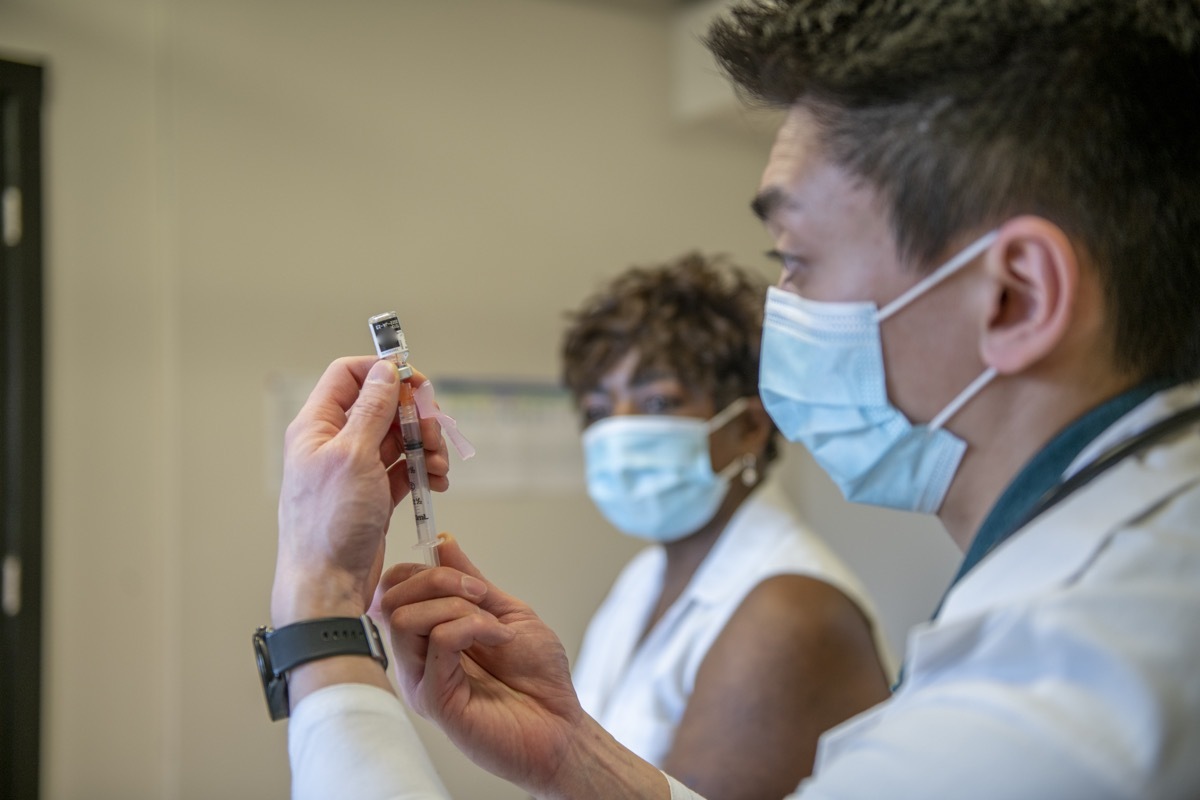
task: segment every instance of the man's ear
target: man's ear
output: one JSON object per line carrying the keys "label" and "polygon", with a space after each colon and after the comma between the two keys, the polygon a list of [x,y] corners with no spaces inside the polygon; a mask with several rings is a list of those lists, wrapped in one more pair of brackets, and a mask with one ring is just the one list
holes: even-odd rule
{"label": "man's ear", "polygon": [[983,361],[1001,374],[1018,374],[1051,354],[1061,342],[1069,327],[1079,285],[1079,261],[1076,250],[1068,236],[1056,225],[1040,217],[1023,216],[1010,219],[999,230],[997,239],[985,256],[985,269],[992,280],[987,320],[981,343]]}

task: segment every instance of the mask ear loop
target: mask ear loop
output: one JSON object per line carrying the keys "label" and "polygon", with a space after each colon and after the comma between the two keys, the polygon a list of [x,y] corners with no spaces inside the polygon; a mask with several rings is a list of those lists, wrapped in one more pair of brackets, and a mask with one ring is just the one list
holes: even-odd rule
{"label": "mask ear loop", "polygon": [[733,401],[724,409],[716,414],[709,420],[707,424],[709,432],[711,433],[719,430],[739,415],[746,409],[748,401],[746,397],[739,397]]}
{"label": "mask ear loop", "polygon": [[[954,257],[899,296],[876,314],[876,322],[882,322],[908,305],[920,296],[964,267],[975,258],[984,252],[998,239],[999,230],[992,230],[979,238],[962,250]],[[989,367],[974,380],[938,414],[925,426],[932,431],[939,430],[989,383],[997,376],[996,368]]]}
{"label": "mask ear loop", "polygon": [[968,402],[972,399],[989,383],[997,376],[997,370],[993,367],[988,367],[937,415],[926,426],[929,430],[934,431],[941,428]]}
{"label": "mask ear loop", "polygon": [[962,250],[957,255],[896,298],[876,314],[876,322],[882,322],[899,311],[926,292],[952,275],[990,247],[997,240],[999,233],[996,229],[984,235]]}
{"label": "mask ear loop", "polygon": [[742,457],[734,457],[726,466],[716,473],[716,477],[723,483],[727,483],[731,481],[733,477],[744,470],[745,466]]}
{"label": "mask ear loop", "polygon": [[[724,409],[716,414],[708,421],[707,426],[710,435],[719,430],[746,410],[748,403],[747,397],[739,397],[733,401]],[[743,458],[736,457],[716,474],[721,481],[728,482],[735,474],[744,469]]]}

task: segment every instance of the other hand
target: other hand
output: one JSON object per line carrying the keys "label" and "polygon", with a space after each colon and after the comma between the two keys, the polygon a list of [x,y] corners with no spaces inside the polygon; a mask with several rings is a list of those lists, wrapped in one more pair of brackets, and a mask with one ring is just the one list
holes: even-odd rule
{"label": "other hand", "polygon": [[400,688],[408,704],[420,714],[437,722],[460,749],[484,768],[540,795],[562,780],[557,773],[571,758],[582,730],[594,724],[581,708],[571,682],[566,654],[558,638],[528,606],[484,579],[452,537],[444,535],[439,550],[442,567],[428,568],[414,564],[398,564],[383,574],[381,606],[390,628]]}

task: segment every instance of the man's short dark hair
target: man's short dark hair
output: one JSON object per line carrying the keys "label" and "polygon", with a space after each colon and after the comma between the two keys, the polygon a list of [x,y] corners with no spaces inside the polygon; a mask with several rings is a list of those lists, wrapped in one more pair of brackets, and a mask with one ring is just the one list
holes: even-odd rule
{"label": "man's short dark hair", "polygon": [[1148,378],[1192,379],[1200,373],[1200,0],[750,0],[713,25],[707,45],[744,95],[777,108],[799,104],[815,113],[824,155],[873,187],[883,197],[902,259],[930,268],[964,241],[1020,213],[1042,216],[1062,228],[1096,268],[1104,290],[1114,363],[1121,370]]}

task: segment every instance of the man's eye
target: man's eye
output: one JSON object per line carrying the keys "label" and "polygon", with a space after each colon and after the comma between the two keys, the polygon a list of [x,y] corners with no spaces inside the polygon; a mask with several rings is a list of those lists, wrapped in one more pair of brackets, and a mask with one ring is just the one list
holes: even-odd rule
{"label": "man's eye", "polygon": [[765,253],[767,258],[780,264],[783,269],[790,273],[794,272],[803,268],[804,264],[803,260],[798,256],[777,250],[770,250]]}

